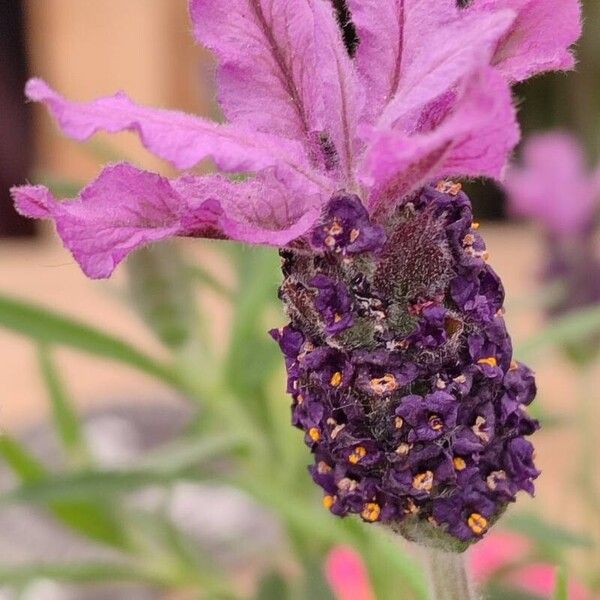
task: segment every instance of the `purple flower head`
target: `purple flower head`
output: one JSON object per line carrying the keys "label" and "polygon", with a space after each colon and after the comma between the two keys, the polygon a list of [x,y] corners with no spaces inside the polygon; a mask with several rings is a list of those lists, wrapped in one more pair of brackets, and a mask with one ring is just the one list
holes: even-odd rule
{"label": "purple flower head", "polygon": [[[82,141],[99,131],[134,131],[148,150],[185,171],[209,156],[223,173],[247,172],[255,175],[240,183],[219,175],[200,177],[188,174],[172,180],[123,164],[109,166],[73,200],[60,203],[44,186],[21,186],[12,191],[18,210],[27,216],[54,219],[60,237],[90,278],[107,277],[127,254],[139,246],[174,236],[223,238],[282,247],[307,234],[337,189],[357,195],[371,215],[389,213],[402,198],[428,182],[450,175],[498,177],[519,136],[509,84],[546,70],[570,68],[573,62],[569,47],[581,33],[578,0],[562,0],[558,9],[554,0],[476,0],[463,10],[452,0],[347,0],[359,41],[353,58],[348,54],[330,0],[189,0],[196,39],[214,52],[218,61],[219,100],[228,122],[220,125],[192,115],[137,105],[123,93],[89,102],[69,102],[38,78],[27,83],[27,97],[46,105],[66,135]],[[353,241],[343,238],[348,253],[380,242],[377,223]],[[364,214],[347,216],[364,223]],[[341,236],[356,236],[354,227]],[[342,205],[328,210],[348,211]]]}
{"label": "purple flower head", "polygon": [[[284,270],[283,295],[292,323],[276,336],[285,340],[301,328],[307,335],[309,350],[304,342],[295,361],[285,350],[289,381],[294,397],[292,422],[304,430],[316,462],[310,470],[316,483],[324,489],[324,505],[335,515],[359,514],[366,522],[381,521],[410,539],[458,550],[481,538],[521,489],[533,494],[533,481],[539,474],[532,461],[532,446],[524,439],[539,427],[524,410],[536,393],[532,372],[512,359],[512,346],[502,316],[503,291],[500,280],[487,263],[487,252],[473,219],[469,200],[456,185],[443,181],[406,198],[389,219],[382,248],[351,255],[333,251],[292,261]],[[340,305],[337,288],[343,291],[344,319],[348,324],[343,331],[333,331],[327,319],[316,320],[310,316]],[[307,305],[306,291],[299,281],[326,290]]]}
{"label": "purple flower head", "polygon": [[507,157],[520,138],[509,85],[544,71],[570,68],[574,61],[569,49],[580,34],[579,0],[507,0],[473,0],[461,9],[455,0],[345,0],[359,42],[347,49],[331,0],[189,0],[196,39],[215,53],[218,63],[219,101],[228,122],[221,125],[187,114],[138,106],[123,93],[89,102],[69,102],[38,78],[28,82],[27,97],[45,104],[68,136],[83,141],[98,131],[134,131],[147,149],[184,171],[210,156],[222,174],[243,172],[248,178],[237,182],[221,174],[201,177],[186,173],[172,180],[123,164],[109,166],[73,200],[60,203],[44,186],[23,186],[12,190],[18,210],[27,216],[53,219],[65,244],[90,278],[108,277],[129,252],[145,244],[174,236],[221,238],[280,247],[284,280],[279,291],[291,324],[271,332],[285,356],[294,425],[302,429],[315,459],[310,474],[324,492],[324,505],[335,515],[359,514],[366,522],[383,521],[410,538],[463,546],[479,539],[521,488],[530,492],[537,473],[524,437],[538,427],[522,410],[535,393],[530,373],[512,360],[512,346],[502,318],[503,290],[476,227],[469,200],[448,176],[501,176]]}
{"label": "purple flower head", "polygon": [[533,218],[543,226],[548,234],[557,237],[585,234],[593,224],[600,208],[600,166],[594,173],[588,170],[583,149],[572,135],[560,132],[533,135],[524,146],[522,166],[514,166],[509,171],[505,183],[511,207],[516,214]]}

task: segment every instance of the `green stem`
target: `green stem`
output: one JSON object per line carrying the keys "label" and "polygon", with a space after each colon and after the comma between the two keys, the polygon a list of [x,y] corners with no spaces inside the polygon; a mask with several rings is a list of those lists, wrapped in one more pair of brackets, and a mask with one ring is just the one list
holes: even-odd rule
{"label": "green stem", "polygon": [[477,600],[477,595],[467,573],[464,553],[451,553],[431,548],[423,548],[422,550],[427,573],[431,600]]}

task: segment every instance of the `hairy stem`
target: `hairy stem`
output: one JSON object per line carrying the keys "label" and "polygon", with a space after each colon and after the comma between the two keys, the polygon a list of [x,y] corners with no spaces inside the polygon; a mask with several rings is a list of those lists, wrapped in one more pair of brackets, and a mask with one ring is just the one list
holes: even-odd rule
{"label": "hairy stem", "polygon": [[430,600],[477,600],[477,595],[467,573],[464,553],[445,552],[434,548],[423,548],[422,551],[426,565],[430,596]]}

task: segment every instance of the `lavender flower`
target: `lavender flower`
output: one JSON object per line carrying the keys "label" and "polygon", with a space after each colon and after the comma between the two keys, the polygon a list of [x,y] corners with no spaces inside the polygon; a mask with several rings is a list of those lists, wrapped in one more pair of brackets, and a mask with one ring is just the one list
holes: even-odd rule
{"label": "lavender flower", "polygon": [[129,252],[144,244],[177,235],[230,239],[282,248],[284,280],[280,293],[292,321],[274,334],[285,354],[295,425],[302,428],[315,457],[312,477],[324,489],[326,506],[336,515],[359,514],[368,522],[383,521],[413,538],[418,531],[466,543],[481,537],[520,488],[533,492],[532,446],[523,438],[538,427],[522,410],[536,392],[530,370],[512,361],[510,341],[502,317],[503,286],[491,268],[467,198],[447,176],[500,176],[508,155],[520,138],[509,84],[546,70],[571,68],[574,60],[568,48],[581,33],[577,0],[476,0],[460,9],[454,0],[347,0],[358,43],[347,49],[330,0],[191,0],[190,9],[197,40],[215,52],[219,62],[219,100],[229,123],[220,125],[182,113],[141,107],[122,94],[85,103],[68,102],[39,79],[28,82],[27,97],[46,104],[66,134],[81,141],[99,130],[137,132],[146,148],[183,170],[210,156],[222,172],[248,172],[251,176],[237,183],[221,175],[198,177],[188,173],[172,180],[123,164],[109,166],[72,201],[59,203],[43,186],[24,186],[12,190],[18,210],[31,217],[53,219],[64,242],[89,277],[107,277]]}
{"label": "lavender flower", "polygon": [[[513,166],[508,173],[505,183],[511,208],[515,214],[530,217],[541,225],[545,239],[544,264],[541,275],[544,282],[559,289],[556,300],[546,308],[551,318],[600,303],[600,261],[596,241],[598,218],[600,211],[600,165],[593,171],[589,171],[586,165],[584,152],[574,136],[559,131],[532,136],[523,147],[523,166]],[[595,336],[588,343],[565,346],[569,355],[579,361],[586,361],[595,356],[598,346],[598,340]]]}

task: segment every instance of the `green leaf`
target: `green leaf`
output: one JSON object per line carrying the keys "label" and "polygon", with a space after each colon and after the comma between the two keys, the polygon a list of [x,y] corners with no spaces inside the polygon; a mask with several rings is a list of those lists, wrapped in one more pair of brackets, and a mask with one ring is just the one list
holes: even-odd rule
{"label": "green leaf", "polygon": [[517,346],[514,354],[521,358],[528,358],[553,345],[576,344],[585,340],[595,333],[600,332],[600,304],[577,312],[568,314],[555,320],[543,330]]}
{"label": "green leaf", "polygon": [[554,600],[568,600],[568,580],[566,570],[564,567],[558,569],[557,573],[556,586],[555,591],[553,597]]}
{"label": "green leaf", "polygon": [[195,309],[196,301],[189,271],[174,243],[165,243],[149,248],[143,248],[134,253],[126,263],[130,294],[133,306],[162,343],[171,348],[177,349],[186,345],[198,323],[198,316]]}
{"label": "green leaf", "polygon": [[73,464],[82,464],[89,463],[89,456],[80,422],[70,399],[67,394],[54,363],[50,349],[44,344],[39,344],[38,349],[38,359],[41,371],[51,403],[54,423],[59,438],[67,455]]}
{"label": "green leaf", "polygon": [[[96,498],[77,500],[68,496],[56,499],[50,499],[46,502],[40,497],[40,503],[46,505],[55,518],[75,531],[91,539],[119,548],[127,547],[127,543],[118,519],[108,507],[101,504]],[[3,434],[0,438],[0,455],[15,474],[23,482],[21,488],[33,487],[53,477],[47,470],[44,465],[17,441]]]}
{"label": "green leaf", "polygon": [[0,295],[0,325],[13,331],[45,343],[63,345],[126,364],[161,380],[166,383],[177,387],[181,387],[181,381],[172,368],[145,354],[125,341],[87,325],[32,304]]}
{"label": "green leaf", "polygon": [[571,531],[553,523],[548,523],[535,514],[529,513],[525,513],[507,514],[503,522],[506,526],[532,539],[540,544],[555,547],[568,547],[591,548],[594,544],[593,539],[589,536]]}
{"label": "green leaf", "polygon": [[[255,600],[289,600],[290,596],[290,591],[287,583],[284,577],[279,572],[271,572],[261,579],[258,590],[255,597]],[[312,596],[312,598],[317,598],[319,597]]]}
{"label": "green leaf", "polygon": [[148,569],[144,569],[133,564],[101,562],[77,563],[52,563],[0,566],[0,584],[7,585],[23,585],[39,579],[49,579],[57,581],[72,583],[129,582],[141,582],[151,584],[164,585],[168,583],[158,572],[152,572]]}

